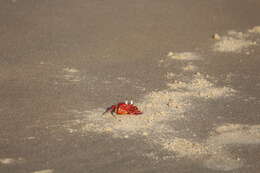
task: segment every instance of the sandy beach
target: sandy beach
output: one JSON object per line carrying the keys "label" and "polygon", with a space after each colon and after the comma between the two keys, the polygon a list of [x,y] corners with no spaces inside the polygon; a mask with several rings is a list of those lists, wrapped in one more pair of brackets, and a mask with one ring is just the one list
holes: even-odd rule
{"label": "sandy beach", "polygon": [[[95,0],[2,0],[0,4],[0,131],[0,173],[149,173],[227,173],[259,173],[260,167],[260,21],[260,0],[220,0],[216,1],[204,0],[156,0],[111,1]],[[144,113],[138,116],[113,116],[108,113],[102,114],[108,106],[124,100],[132,100]]]}

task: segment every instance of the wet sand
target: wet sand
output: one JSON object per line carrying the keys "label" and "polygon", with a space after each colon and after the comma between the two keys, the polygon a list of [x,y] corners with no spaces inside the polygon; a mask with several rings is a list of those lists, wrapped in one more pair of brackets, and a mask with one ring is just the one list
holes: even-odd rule
{"label": "wet sand", "polygon": [[[26,1],[16,0],[0,1],[0,97],[0,172],[21,173],[132,172],[199,172],[245,172],[258,173],[260,168],[260,120],[260,57],[260,34],[259,30],[260,3],[256,0],[245,1],[239,0],[200,1],[190,0],[179,1],[175,0],[157,1],[142,0],[125,2],[117,0],[109,1],[30,0]],[[143,115],[136,117],[119,117],[115,118],[108,114],[102,115],[103,110],[112,104],[131,98],[144,111]]]}

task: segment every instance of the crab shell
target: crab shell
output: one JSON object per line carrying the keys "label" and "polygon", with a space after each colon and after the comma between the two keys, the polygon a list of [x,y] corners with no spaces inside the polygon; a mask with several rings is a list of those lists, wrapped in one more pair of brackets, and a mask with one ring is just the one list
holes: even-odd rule
{"label": "crab shell", "polygon": [[117,105],[113,105],[113,109],[115,110],[111,110],[117,114],[122,115],[126,114],[137,115],[141,114],[143,113],[139,110],[138,110],[137,106],[132,105],[134,104],[118,103]]}

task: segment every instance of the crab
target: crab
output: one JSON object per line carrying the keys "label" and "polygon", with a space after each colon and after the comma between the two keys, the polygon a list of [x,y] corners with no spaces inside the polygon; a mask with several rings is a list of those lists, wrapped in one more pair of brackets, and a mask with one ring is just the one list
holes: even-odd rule
{"label": "crab", "polygon": [[131,99],[130,104],[128,101],[122,102],[117,103],[116,105],[112,105],[112,106],[107,108],[105,112],[102,114],[108,113],[106,112],[111,112],[112,116],[115,113],[119,115],[123,115],[127,114],[132,115],[138,115],[143,113],[137,108],[138,107],[134,105],[132,100]]}

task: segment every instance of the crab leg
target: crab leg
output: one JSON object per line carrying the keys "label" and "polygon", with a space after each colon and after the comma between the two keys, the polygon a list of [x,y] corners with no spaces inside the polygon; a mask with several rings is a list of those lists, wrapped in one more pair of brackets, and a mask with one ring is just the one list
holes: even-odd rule
{"label": "crab leg", "polygon": [[110,108],[111,107],[107,108],[105,112],[102,113],[102,115],[106,114],[110,109]]}
{"label": "crab leg", "polygon": [[115,105],[111,105],[113,106],[107,108],[106,111],[101,115],[103,115],[108,112],[110,111],[112,114],[115,112]]}

